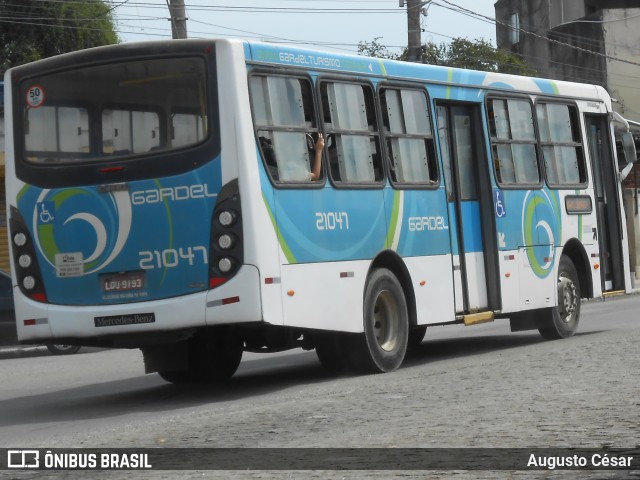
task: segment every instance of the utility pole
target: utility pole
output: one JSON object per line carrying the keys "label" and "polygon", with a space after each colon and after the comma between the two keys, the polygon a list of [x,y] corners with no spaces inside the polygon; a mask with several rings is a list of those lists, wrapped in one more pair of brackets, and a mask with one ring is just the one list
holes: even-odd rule
{"label": "utility pole", "polygon": [[416,0],[399,0],[399,6],[403,8],[406,2],[407,8],[407,21],[408,31],[407,58],[408,61],[419,62],[421,58],[421,31],[420,18],[423,13],[423,7],[428,4],[430,0],[426,1]]}
{"label": "utility pole", "polygon": [[185,11],[185,7],[184,0],[167,0],[167,4],[169,8],[171,18],[170,19],[172,27],[172,39],[187,39],[187,28],[186,23],[187,19]]}

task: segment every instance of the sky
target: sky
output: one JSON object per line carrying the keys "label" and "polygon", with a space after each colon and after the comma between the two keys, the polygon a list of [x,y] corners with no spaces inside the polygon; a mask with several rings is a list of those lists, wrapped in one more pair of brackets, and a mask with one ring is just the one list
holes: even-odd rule
{"label": "sky", "polygon": [[[253,40],[270,41],[317,47],[347,53],[357,53],[358,42],[370,42],[375,39],[393,52],[399,52],[407,43],[407,20],[406,9],[399,6],[398,0],[185,0],[189,38],[233,37]],[[422,42],[449,43],[454,37],[464,37],[472,40],[485,39],[495,46],[495,24],[471,13],[459,11],[459,7],[491,18],[495,17],[494,0],[430,0],[425,7],[427,15],[422,17]],[[171,25],[169,20],[168,0],[111,0],[118,33],[123,42],[171,39]]]}

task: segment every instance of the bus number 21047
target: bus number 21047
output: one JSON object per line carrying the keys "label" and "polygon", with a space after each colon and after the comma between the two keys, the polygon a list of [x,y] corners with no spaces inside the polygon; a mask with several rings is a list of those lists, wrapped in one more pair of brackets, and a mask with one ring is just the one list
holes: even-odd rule
{"label": "bus number 21047", "polygon": [[326,230],[349,230],[349,218],[347,212],[316,212],[316,228],[321,231]]}
{"label": "bus number 21047", "polygon": [[195,246],[184,248],[159,250],[147,251],[143,251],[139,252],[140,257],[139,268],[147,270],[157,268],[173,268],[186,261],[189,265],[193,265],[201,257],[203,263],[208,265],[208,256],[207,249],[203,246]]}

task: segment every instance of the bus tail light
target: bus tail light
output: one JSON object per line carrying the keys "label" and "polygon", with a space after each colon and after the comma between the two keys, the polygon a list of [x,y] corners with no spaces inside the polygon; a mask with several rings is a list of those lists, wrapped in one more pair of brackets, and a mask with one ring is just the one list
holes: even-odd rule
{"label": "bus tail light", "polygon": [[25,290],[30,291],[34,290],[37,284],[36,280],[35,279],[32,275],[28,275],[23,278],[22,282],[22,286],[23,286]]}
{"label": "bus tail light", "polygon": [[228,274],[233,268],[234,263],[232,258],[226,257],[222,257],[218,262],[218,270],[224,274]]}
{"label": "bus tail light", "polygon": [[16,272],[17,284],[23,294],[32,299],[39,302],[46,302],[47,298],[32,238],[24,220],[19,212],[15,207],[11,207],[9,224],[14,264]]}
{"label": "bus tail light", "polygon": [[21,268],[25,268],[25,269],[30,267],[32,262],[31,256],[28,254],[21,254],[18,259],[18,263]]}
{"label": "bus tail light", "polygon": [[227,233],[224,233],[218,237],[218,245],[221,249],[226,250],[232,248],[235,242],[235,239],[231,235]]}
{"label": "bus tail light", "polygon": [[209,284],[210,289],[216,288],[226,282],[236,274],[243,262],[243,239],[240,198],[237,179],[226,185],[221,189],[211,223],[210,251]]}
{"label": "bus tail light", "polygon": [[237,216],[233,210],[222,210],[217,216],[219,224],[224,227],[231,227],[237,220]]}
{"label": "bus tail light", "polygon": [[209,289],[213,289],[225,283],[228,279],[229,278],[219,277],[211,277],[209,280]]}

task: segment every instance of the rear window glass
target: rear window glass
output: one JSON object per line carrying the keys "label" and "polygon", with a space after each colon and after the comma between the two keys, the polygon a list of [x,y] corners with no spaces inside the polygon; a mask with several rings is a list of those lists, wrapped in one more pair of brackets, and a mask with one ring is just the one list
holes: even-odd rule
{"label": "rear window glass", "polygon": [[21,84],[21,96],[25,100],[22,118],[24,135],[23,144],[25,160],[33,164],[50,163],[103,162],[110,159],[121,161],[127,158],[190,147],[204,141],[209,136],[205,61],[200,58],[183,57],[133,61],[68,70],[41,77],[30,78]]}

